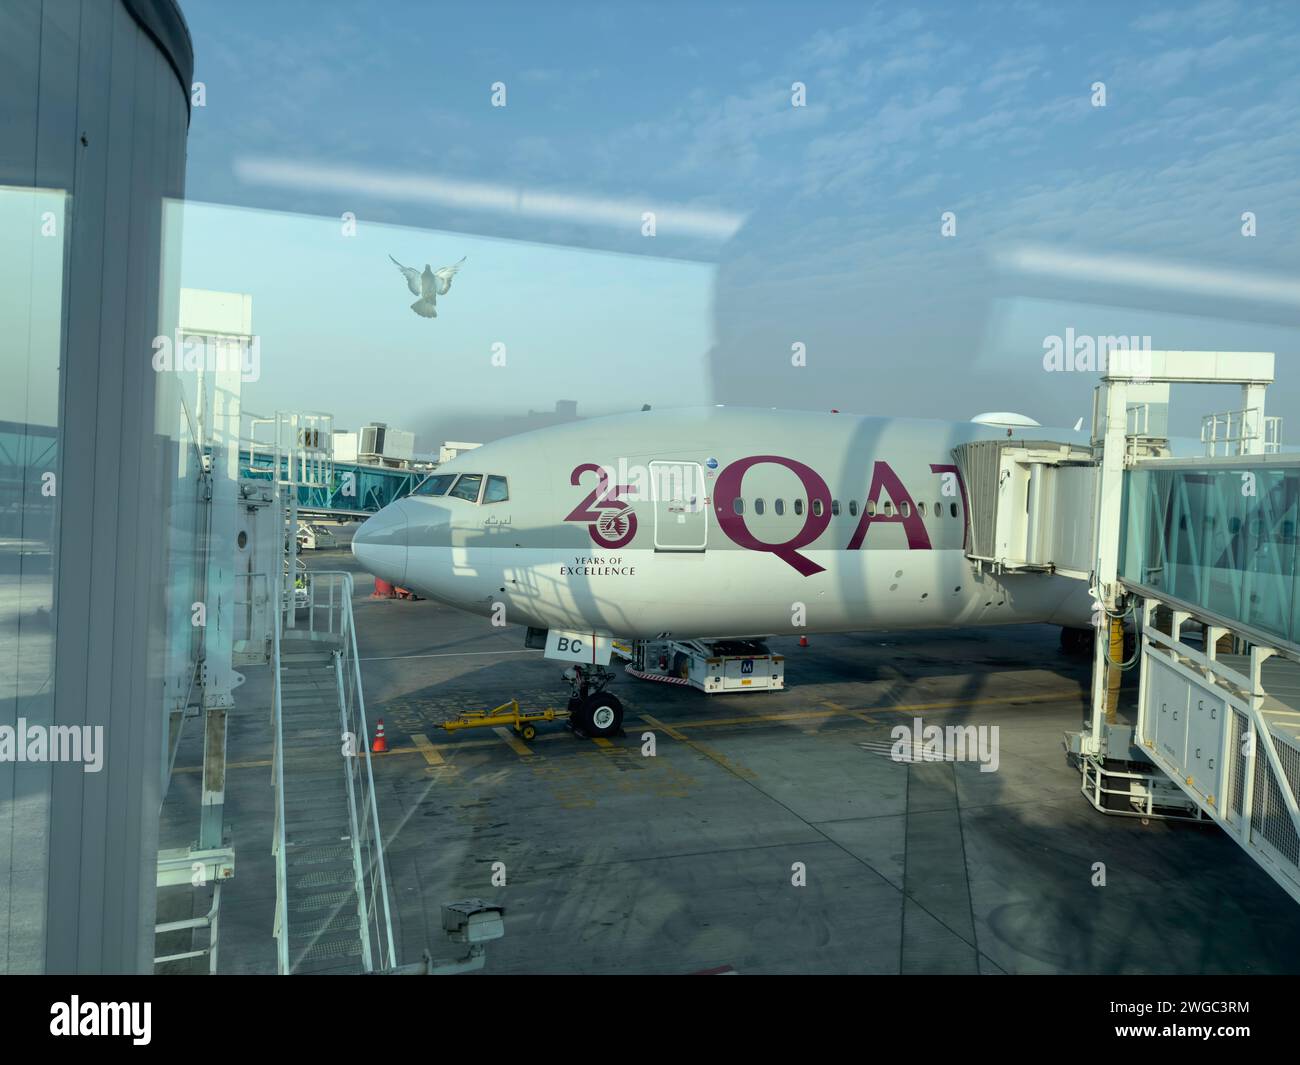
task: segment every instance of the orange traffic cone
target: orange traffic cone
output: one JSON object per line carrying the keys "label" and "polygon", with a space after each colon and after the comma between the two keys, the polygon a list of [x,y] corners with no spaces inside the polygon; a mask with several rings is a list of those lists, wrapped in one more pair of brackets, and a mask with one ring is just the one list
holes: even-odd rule
{"label": "orange traffic cone", "polygon": [[377,721],[376,731],[372,742],[371,753],[385,753],[388,749],[385,734],[383,719],[381,718]]}
{"label": "orange traffic cone", "polygon": [[806,635],[801,635],[799,642],[799,647],[808,647],[809,643]]}

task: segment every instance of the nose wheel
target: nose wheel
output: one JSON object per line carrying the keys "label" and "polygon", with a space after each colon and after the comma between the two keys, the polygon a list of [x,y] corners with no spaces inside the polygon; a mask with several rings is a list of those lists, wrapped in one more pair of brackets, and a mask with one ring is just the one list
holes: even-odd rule
{"label": "nose wheel", "polygon": [[623,709],[619,699],[607,693],[600,693],[587,697],[578,708],[576,715],[577,722],[582,731],[593,737],[608,737],[620,734],[623,716]]}
{"label": "nose wheel", "polygon": [[618,735],[622,732],[623,710],[621,701],[603,689],[614,679],[614,672],[598,666],[586,667],[574,665],[562,675],[573,691],[568,703],[571,727],[591,737],[602,738]]}

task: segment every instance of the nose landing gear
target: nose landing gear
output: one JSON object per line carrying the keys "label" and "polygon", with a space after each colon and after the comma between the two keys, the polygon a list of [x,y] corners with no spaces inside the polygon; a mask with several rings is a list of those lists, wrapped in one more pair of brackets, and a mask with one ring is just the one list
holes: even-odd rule
{"label": "nose landing gear", "polygon": [[603,667],[574,665],[561,675],[573,690],[568,702],[569,722],[571,728],[588,736],[602,738],[620,734],[623,717],[623,709],[620,701],[603,689],[615,678],[615,673]]}

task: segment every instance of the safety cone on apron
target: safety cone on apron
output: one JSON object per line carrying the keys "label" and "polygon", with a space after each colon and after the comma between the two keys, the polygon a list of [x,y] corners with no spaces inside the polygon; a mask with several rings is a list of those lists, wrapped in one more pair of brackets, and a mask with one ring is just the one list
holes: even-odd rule
{"label": "safety cone on apron", "polygon": [[371,753],[385,753],[388,749],[385,734],[384,723],[382,717],[377,721],[376,731],[372,742]]}

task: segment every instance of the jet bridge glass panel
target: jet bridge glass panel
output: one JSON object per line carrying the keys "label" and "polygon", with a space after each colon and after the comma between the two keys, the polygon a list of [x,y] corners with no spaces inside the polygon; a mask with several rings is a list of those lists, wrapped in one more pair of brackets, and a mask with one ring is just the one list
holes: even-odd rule
{"label": "jet bridge glass panel", "polygon": [[703,469],[698,463],[661,461],[649,463],[654,516],[654,545],[656,550],[675,551],[704,551],[707,539],[707,501]]}
{"label": "jet bridge glass panel", "polygon": [[1296,589],[1300,487],[1300,467],[1245,463],[1230,467],[1177,468],[1137,467],[1126,476],[1121,574],[1125,582],[1161,593],[1294,644],[1300,641],[1300,621]]}

